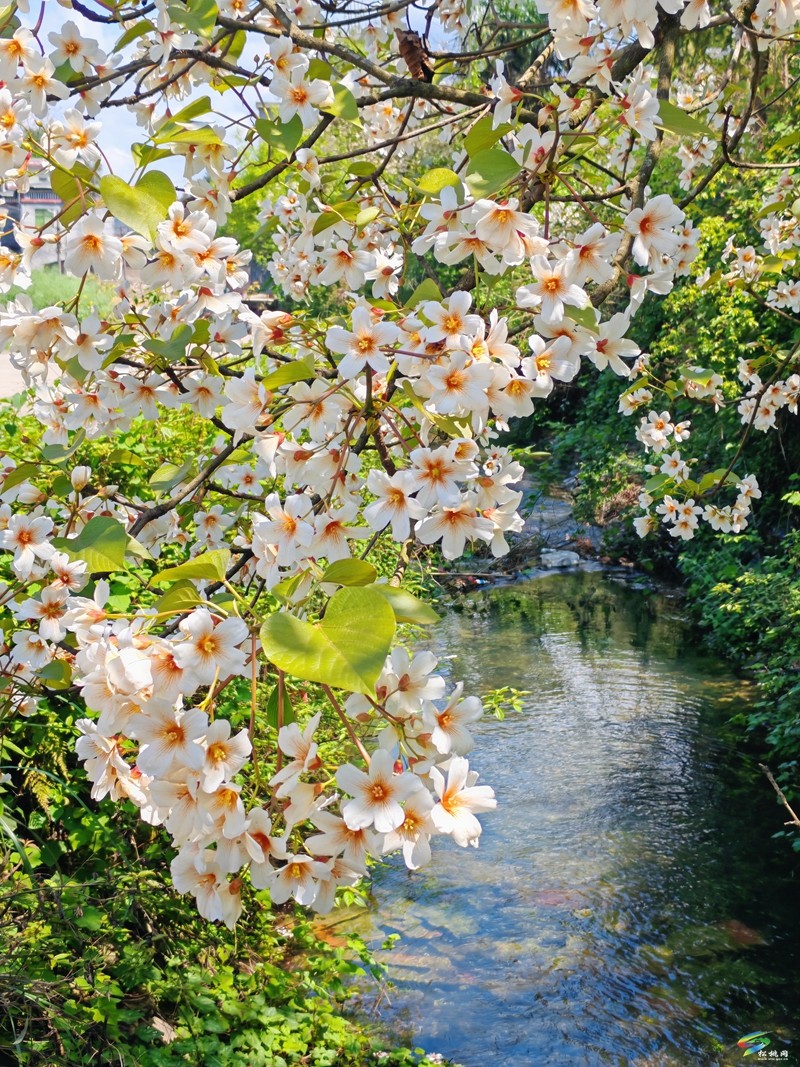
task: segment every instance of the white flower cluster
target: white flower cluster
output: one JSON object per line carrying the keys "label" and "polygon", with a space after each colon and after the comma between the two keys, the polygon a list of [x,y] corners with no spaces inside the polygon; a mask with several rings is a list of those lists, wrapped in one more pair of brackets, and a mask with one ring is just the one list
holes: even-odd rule
{"label": "white flower cluster", "polygon": [[[673,106],[656,92],[655,69],[640,60],[619,74],[619,57],[655,47],[662,14],[694,34],[711,22],[706,1],[541,0],[557,58],[570,72],[531,94],[533,69],[512,85],[497,57],[486,93],[476,93],[430,55],[431,39],[472,34],[467,0],[423,2],[429,36],[409,32],[402,7],[386,5],[338,19],[311,0],[269,6],[233,0],[187,6],[156,0],[123,26],[118,47],[103,50],[79,14],[47,35],[18,2],[0,44],[0,181],[23,193],[36,171],[57,185],[65,209],[43,223],[4,218],[0,292],[30,287],[31,271],[54,254],[80,283],[76,298],[40,310],[23,294],[0,309],[0,345],[30,387],[33,412],[43,428],[41,464],[21,455],[0,467],[0,606],[11,618],[0,647],[5,697],[16,715],[32,715],[48,680],[78,690],[88,711],[77,744],[96,799],[128,800],[175,841],[174,885],[194,895],[204,917],[235,923],[243,882],[327,911],[337,890],[363,876],[367,859],[401,849],[409,868],[426,863],[436,834],[476,845],[479,814],[495,804],[466,761],[480,701],[446,689],[430,653],[392,649],[370,697],[348,687],[330,699],[365,767],[328,761],[319,716],[280,728],[274,778],[260,793],[248,761],[259,748],[256,680],[267,656],[256,634],[279,612],[297,626],[322,625],[337,563],[373,572],[367,558],[378,538],[398,543],[398,557],[434,544],[453,561],[475,544],[501,557],[520,528],[521,466],[497,436],[588,365],[637,382],[619,401],[624,413],[661,406],[647,356],[629,335],[647,293],[666,294],[698,257],[698,230],[668,195],[649,189],[652,162]],[[701,505],[704,492],[677,446],[689,437],[689,423],[651,409],[636,434],[655,458],[640,533],[664,522],[673,538],[690,538],[702,517],[717,530],[743,530],[758,485],[729,472],[739,494],[731,506]],[[161,467],[135,492],[109,481],[75,453],[84,445],[157,426],[168,409],[182,410],[198,431],[194,453]],[[237,201],[258,194],[269,273],[294,310],[251,311],[246,297],[252,253],[223,231]],[[741,420],[767,430],[781,407],[796,412],[800,378],[789,370],[770,379],[759,362],[742,366]],[[147,581],[125,598],[112,590],[115,572],[149,576],[166,549],[196,569],[211,557],[227,561],[216,584],[195,570],[157,602]],[[759,228],[772,257],[792,255],[800,243],[791,182],[782,179]],[[128,106],[142,130],[127,180],[107,171],[103,115]],[[678,106],[705,113],[719,131],[726,79],[711,72],[709,54],[696,85],[678,85]],[[684,188],[702,180],[717,149],[693,119],[678,151]],[[688,365],[668,396],[721,407],[727,394],[720,376]],[[226,685],[248,673],[253,683],[253,733],[214,715]],[[753,249],[729,245],[730,284],[755,285],[776,265]],[[419,145],[452,141],[452,165],[407,177]],[[784,32],[796,22],[794,7],[761,2],[756,13],[764,33]],[[91,274],[117,291],[107,317],[88,309],[83,286]],[[798,310],[797,283],[786,274],[766,299],[778,313]],[[408,296],[411,279],[437,271],[462,274],[445,294],[429,276]],[[339,299],[335,317],[307,309],[326,287]],[[170,154],[184,167],[181,194],[157,163]],[[298,670],[284,680],[291,691],[319,674]],[[612,290],[620,295],[609,315],[600,310]],[[243,114],[232,120],[227,103],[235,97]]]}

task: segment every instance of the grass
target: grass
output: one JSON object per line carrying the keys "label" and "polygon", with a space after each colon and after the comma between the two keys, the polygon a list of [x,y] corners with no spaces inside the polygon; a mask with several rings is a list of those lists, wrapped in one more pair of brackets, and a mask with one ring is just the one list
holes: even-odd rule
{"label": "grass", "polygon": [[[9,301],[22,293],[29,295],[36,310],[62,304],[76,296],[81,280],[70,275],[62,274],[54,266],[35,269],[32,273],[32,283],[26,291],[15,287],[4,298]],[[101,318],[109,315],[116,300],[115,287],[90,275],[84,284],[80,304],[81,312],[84,316],[95,310]]]}

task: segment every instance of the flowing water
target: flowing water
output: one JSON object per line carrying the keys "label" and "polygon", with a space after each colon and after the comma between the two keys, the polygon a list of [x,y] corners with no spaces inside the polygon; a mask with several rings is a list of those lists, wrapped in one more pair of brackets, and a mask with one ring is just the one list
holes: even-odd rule
{"label": "flowing water", "polygon": [[[800,897],[787,844],[769,839],[783,820],[768,788],[724,739],[726,720],[756,694],[718,662],[700,654],[673,600],[598,572],[551,575],[466,597],[438,625],[431,640],[452,677],[465,679],[467,694],[510,685],[528,691],[521,710],[477,723],[473,764],[497,791],[499,811],[485,816],[480,848],[464,850],[439,840],[431,867],[411,875],[396,860],[375,877],[375,908],[357,924],[375,947],[391,934],[402,935],[396,949],[385,954],[393,984],[372,1008],[379,1019],[399,1037],[452,1058],[465,1067],[616,1064],[643,1067],[780,1063],[800,1065]],[[769,1031],[770,1048],[745,1058],[736,1040],[757,1029]]]}

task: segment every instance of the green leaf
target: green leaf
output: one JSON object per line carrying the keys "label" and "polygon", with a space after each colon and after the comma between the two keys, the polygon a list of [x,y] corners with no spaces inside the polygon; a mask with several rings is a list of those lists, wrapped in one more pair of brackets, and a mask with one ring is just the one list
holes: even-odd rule
{"label": "green leaf", "polygon": [[672,481],[669,475],[661,473],[655,475],[646,481],[644,487],[646,492],[652,494],[659,492],[664,486]]}
{"label": "green leaf", "polygon": [[328,106],[324,110],[347,121],[360,123],[357,101],[351,91],[344,84],[333,84],[334,102]]}
{"label": "green leaf", "polygon": [[681,378],[685,381],[698,384],[702,386],[708,386],[712,379],[714,372],[710,370],[698,369],[691,371],[680,370]]}
{"label": "green leaf", "polygon": [[166,218],[169,208],[177,198],[175,189],[167,175],[157,171],[151,171],[143,176],[135,187],[113,175],[104,176],[100,181],[100,188],[105,204],[113,216],[137,232],[149,237],[154,236],[158,224]]}
{"label": "green leaf", "polygon": [[148,483],[151,488],[160,493],[167,492],[184,479],[193,466],[193,460],[189,459],[180,465],[168,462],[161,465],[151,477]]}
{"label": "green leaf", "polygon": [[90,520],[75,538],[58,537],[53,539],[52,544],[59,550],[64,552],[72,559],[79,559],[85,562],[90,573],[106,573],[123,568],[128,541],[128,535],[123,525],[114,518],[107,516],[98,516]]}
{"label": "green leaf", "polygon": [[63,660],[59,659],[54,659],[44,667],[37,672],[37,677],[46,682],[48,688],[56,690],[61,690],[69,688],[72,680],[72,672],[69,664]]}
{"label": "green leaf", "polygon": [[270,592],[273,597],[278,600],[285,603],[291,603],[297,591],[301,585],[305,577],[305,572],[299,572],[291,577],[284,579],[271,588]]}
{"label": "green leaf", "polygon": [[156,27],[150,20],[144,19],[128,27],[117,41],[112,51],[112,54],[120,51],[143,35],[155,31]]}
{"label": "green leaf", "polygon": [[484,116],[477,121],[466,135],[464,141],[464,148],[470,158],[487,149],[491,148],[499,140],[516,127],[510,123],[502,123],[497,128],[493,128],[493,115],[489,114]]}
{"label": "green leaf", "polygon": [[56,496],[62,497],[70,495],[73,491],[73,489],[70,478],[65,473],[59,473],[54,479],[51,486],[51,493]]}
{"label": "green leaf", "polygon": [[772,144],[768,150],[768,154],[772,155],[773,153],[782,151],[799,143],[800,143],[800,130],[793,130],[793,131],[779,138]]}
{"label": "green leaf", "polygon": [[20,464],[7,475],[2,483],[1,490],[4,493],[21,484],[38,473],[41,473],[41,465],[34,463],[29,462]]}
{"label": "green leaf", "polygon": [[324,60],[317,58],[313,58],[310,62],[307,75],[308,79],[320,79],[326,81],[330,81],[333,73],[330,65]]}
{"label": "green leaf", "polygon": [[761,261],[761,267],[763,272],[770,273],[782,273],[787,264],[780,256],[766,256]]}
{"label": "green leaf", "polygon": [[343,559],[333,563],[326,569],[320,581],[334,583],[344,586],[365,586],[373,584],[377,576],[377,569],[371,564],[361,559]]}
{"label": "green leaf", "polygon": [[85,438],[85,430],[81,429],[77,433],[75,437],[71,443],[67,445],[50,445],[42,446],[41,451],[45,460],[51,463],[60,463],[66,461],[76,452],[83,442]]}
{"label": "green leaf", "polygon": [[175,3],[170,3],[167,10],[171,20],[202,37],[209,37],[214,31],[219,13],[217,4],[212,0],[186,0],[186,6]]}
{"label": "green leaf", "polygon": [[417,410],[429,421],[435,426],[451,437],[472,437],[470,422],[462,421],[453,417],[440,415],[427,409],[422,399],[415,393],[409,379],[404,379],[401,386],[402,390]]}
{"label": "green leaf", "polygon": [[438,196],[444,188],[451,187],[462,188],[461,180],[454,170],[444,167],[437,167],[428,171],[416,182],[416,186],[427,195]]}
{"label": "green leaf", "polygon": [[339,221],[343,220],[355,222],[361,210],[359,203],[355,201],[343,201],[331,206],[318,217],[312,231],[315,236]]}
{"label": "green leaf", "polygon": [[388,601],[393,609],[397,623],[410,623],[418,625],[431,625],[440,621],[440,617],[429,605],[415,597],[405,590],[382,584],[374,585],[375,591],[379,593]]}
{"label": "green leaf", "polygon": [[301,142],[303,135],[303,125],[300,117],[296,115],[287,123],[262,119],[256,119],[255,128],[258,135],[274,152],[286,157],[290,156]]}
{"label": "green leaf", "polygon": [[203,96],[193,101],[176,113],[169,116],[155,129],[155,136],[160,137],[169,132],[179,132],[182,128],[180,124],[189,122],[211,111],[211,102],[209,96]]}
{"label": "green leaf", "polygon": [[355,219],[355,225],[357,229],[361,229],[377,218],[381,212],[379,206],[370,206],[359,211]]}
{"label": "green leaf", "polygon": [[705,137],[715,139],[717,135],[713,129],[704,122],[689,114],[667,100],[660,100],[659,105],[659,114],[660,122],[655,124],[667,131],[681,137],[690,137],[694,139]]}
{"label": "green leaf", "polygon": [[108,463],[132,466],[143,466],[147,465],[147,461],[140,456],[128,449],[122,448],[116,448],[108,455]]}
{"label": "green leaf", "polygon": [[479,152],[471,159],[466,176],[466,182],[473,196],[477,198],[487,197],[503,188],[520,172],[520,166],[509,153],[502,149],[496,147]]}
{"label": "green leaf", "polygon": [[230,63],[235,63],[239,59],[243,52],[247,42],[247,33],[243,30],[238,30],[233,34],[232,38],[228,38],[222,46],[222,50],[226,59]]}
{"label": "green leaf", "polygon": [[570,306],[568,310],[568,317],[581,326],[593,332],[598,332],[598,324],[594,309],[593,307],[578,308]]}
{"label": "green leaf", "polygon": [[424,302],[431,301],[442,301],[442,294],[436,283],[430,278],[426,278],[416,287],[406,303],[406,307],[413,308]]}
{"label": "green leaf", "polygon": [[75,914],[74,923],[80,928],[85,929],[91,932],[97,932],[106,924],[106,912],[98,908],[84,905]]}
{"label": "green leaf", "polygon": [[262,385],[269,390],[274,390],[286,385],[314,377],[314,366],[302,360],[295,360],[280,367],[263,378]]}
{"label": "green leaf", "polygon": [[268,724],[275,730],[279,730],[281,726],[287,725],[296,721],[296,716],[286,686],[284,686],[283,703],[283,714],[281,723],[279,716],[279,687],[276,685],[272,690],[269,696],[265,710],[265,716]]}
{"label": "green leaf", "polygon": [[196,145],[204,144],[209,145],[221,145],[222,141],[218,132],[209,126],[182,129],[168,137],[159,137],[156,143],[174,143]]}
{"label": "green leaf", "polygon": [[96,178],[95,172],[81,162],[76,162],[69,171],[54,168],[50,177],[52,189],[68,208],[60,216],[61,223],[68,226],[87,212],[94,205],[94,200],[89,199],[90,190],[89,186]]}
{"label": "green leaf", "polygon": [[181,579],[204,580],[220,581],[224,579],[231,560],[231,552],[227,549],[216,549],[205,552],[201,555],[182,564],[166,569],[152,578],[150,584],[157,587]]}
{"label": "green leaf", "polygon": [[187,346],[195,341],[193,328],[185,323],[179,323],[168,340],[154,339],[147,339],[142,346],[145,350],[153,354],[162,356],[170,362],[182,361],[185,357]]}
{"label": "green leaf", "polygon": [[368,694],[374,693],[376,683],[390,649],[395,629],[395,616],[388,602],[373,588],[341,588],[329,600],[325,616],[318,624],[311,624],[284,612],[276,612],[267,619],[261,630],[261,639],[265,654],[273,664],[295,678],[323,683],[333,687]]}
{"label": "green leaf", "polygon": [[375,170],[375,164],[368,161],[360,160],[352,163],[347,167],[347,172],[356,176],[365,177],[371,175]]}
{"label": "green leaf", "polygon": [[144,168],[161,159],[173,157],[174,153],[169,148],[159,148],[154,145],[134,143],[131,147],[132,155],[137,166],[141,168]]}
{"label": "green leaf", "polygon": [[181,579],[172,586],[156,603],[156,611],[160,613],[170,611],[176,613],[190,611],[201,602],[197,589],[189,579]]}

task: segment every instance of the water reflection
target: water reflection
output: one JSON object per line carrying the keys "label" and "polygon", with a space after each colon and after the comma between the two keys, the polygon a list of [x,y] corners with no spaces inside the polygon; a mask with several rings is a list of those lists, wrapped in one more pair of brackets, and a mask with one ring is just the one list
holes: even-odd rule
{"label": "water reflection", "polygon": [[754,790],[737,788],[721,728],[734,706],[752,695],[716,662],[697,655],[671,601],[592,572],[548,577],[468,598],[445,617],[434,639],[450,655],[448,667],[474,693],[508,685],[531,691],[521,712],[477,726],[476,765],[496,790],[503,815],[483,818],[485,830],[479,851],[440,846],[430,869],[410,876],[398,865],[380,871],[374,888],[376,909],[366,921],[374,945],[396,931],[403,939],[388,959],[395,985],[379,1009],[384,1021],[409,1039],[470,1067],[615,1064],[641,1066],[747,1064],[734,1042],[748,1030],[772,1030],[772,1049],[789,1055],[773,1062],[800,1064],[800,1034],[792,1044],[800,946],[786,848],[768,840],[776,822],[772,806],[753,811]]}

